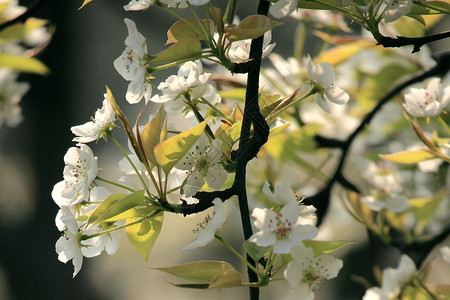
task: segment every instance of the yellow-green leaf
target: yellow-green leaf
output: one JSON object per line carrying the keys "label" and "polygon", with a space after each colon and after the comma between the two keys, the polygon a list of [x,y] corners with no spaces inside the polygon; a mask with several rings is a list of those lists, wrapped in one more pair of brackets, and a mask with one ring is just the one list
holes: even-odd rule
{"label": "yellow-green leaf", "polygon": [[225,30],[227,38],[231,41],[236,41],[248,39],[253,39],[257,38],[261,36],[266,32],[272,29],[280,24],[271,20],[267,17],[262,15],[253,15],[246,18],[235,28],[228,27]]}
{"label": "yellow-green leaf", "polygon": [[258,101],[261,113],[261,114],[264,118],[270,114],[278,105],[283,100],[279,99],[280,95],[280,94],[269,95],[267,94],[261,94]]}
{"label": "yellow-green leaf", "polygon": [[238,271],[234,270],[230,270],[223,275],[215,278],[212,280],[210,282],[209,288],[224,288],[239,287],[243,286],[241,274]]}
{"label": "yellow-green leaf", "polygon": [[213,6],[209,6],[209,11],[212,19],[216,27],[217,31],[220,35],[223,35],[224,31],[224,25],[222,13],[220,9],[220,8],[215,7]]}
{"label": "yellow-green leaf", "polygon": [[[207,282],[212,284],[212,287],[230,287],[229,283],[236,283],[237,277],[236,275],[241,275],[229,263],[220,261],[198,261],[176,266],[160,268],[154,268],[156,269],[184,279],[202,282]],[[225,286],[221,285],[225,284]]]}
{"label": "yellow-green leaf", "polygon": [[206,20],[201,20],[201,27],[195,18],[187,18],[178,21],[171,26],[167,33],[168,40],[167,40],[166,44],[175,43],[179,42],[186,39],[194,39],[205,40],[209,31],[214,25],[210,19],[209,27]]}
{"label": "yellow-green leaf", "polygon": [[[147,261],[150,254],[152,248],[161,230],[163,219],[163,212],[150,219],[147,219],[137,224],[126,227],[127,236],[130,242],[137,252]],[[131,223],[135,221],[139,220],[139,218],[131,218],[127,220],[127,224]]]}
{"label": "yellow-green leaf", "polygon": [[93,1],[94,0],[85,0],[82,5],[79,9],[79,10],[83,8],[84,6]]}
{"label": "yellow-green leaf", "polygon": [[221,98],[227,98],[242,101],[244,101],[246,90],[245,88],[234,88],[236,89],[223,90],[219,91],[219,96],[220,94]]}
{"label": "yellow-green leaf", "polygon": [[158,144],[154,149],[155,156],[158,163],[163,169],[167,175],[174,166],[190,149],[194,145],[205,129],[207,122],[207,120],[194,127],[188,130],[166,140]]}
{"label": "yellow-green leaf", "polygon": [[160,143],[160,139],[161,135],[164,125],[165,119],[163,105],[161,107],[155,116],[144,128],[140,135],[141,145],[146,157],[149,161],[155,165],[159,164],[158,163],[154,154],[154,149],[156,145]]}
{"label": "yellow-green leaf", "polygon": [[309,247],[313,249],[315,257],[320,255],[329,253],[334,251],[348,244],[354,242],[348,241],[320,241],[310,240],[306,240],[302,243],[307,247]]}
{"label": "yellow-green leaf", "polygon": [[298,3],[297,7],[300,8],[310,9],[327,10],[333,10],[333,7],[342,7],[342,0],[332,0],[322,1],[323,4],[319,3],[315,3],[314,1],[308,0],[299,0]]}
{"label": "yellow-green leaf", "polygon": [[413,3],[413,4],[412,8],[408,15],[418,15],[439,14],[450,14],[450,4],[446,1],[425,1],[427,2]]}
{"label": "yellow-green leaf", "polygon": [[42,26],[46,25],[48,22],[45,20],[34,18],[30,18],[25,21],[25,23],[17,23],[10,26],[9,26],[0,32],[0,42],[2,42],[3,43],[14,39],[18,39],[23,38],[29,33],[35,29]]}
{"label": "yellow-green leaf", "polygon": [[128,195],[124,194],[114,194],[108,197],[93,211],[88,220],[87,226],[90,226],[111,218],[120,214],[128,210],[136,207],[145,205],[144,190],[140,191],[137,191]]}
{"label": "yellow-green leaf", "polygon": [[386,160],[397,163],[402,164],[412,164],[427,160],[435,157],[433,154],[426,150],[406,150],[408,151],[403,151],[395,153],[389,154],[380,154],[379,157]]}
{"label": "yellow-green leaf", "polygon": [[171,45],[169,48],[162,51],[158,54],[150,61],[152,64],[167,63],[176,61],[193,60],[197,59],[201,57],[201,45],[199,39],[186,39]]}
{"label": "yellow-green leaf", "polygon": [[8,53],[0,53],[0,67],[4,67],[9,68],[19,72],[32,73],[44,75],[48,73],[49,69],[40,61],[36,58],[30,57],[19,56]]}

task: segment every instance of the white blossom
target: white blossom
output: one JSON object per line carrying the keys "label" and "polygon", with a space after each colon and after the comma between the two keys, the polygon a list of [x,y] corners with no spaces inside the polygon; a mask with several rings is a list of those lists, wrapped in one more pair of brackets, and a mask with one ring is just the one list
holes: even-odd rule
{"label": "white blossom", "polygon": [[336,277],[343,264],[342,260],[338,259],[331,255],[326,254],[315,257],[312,248],[306,247],[301,243],[291,250],[292,260],[288,265],[284,272],[284,276],[288,282],[289,286],[293,289],[291,293],[291,299],[314,300],[314,294],[312,290],[317,284],[325,279],[331,279]]}
{"label": "white blossom", "polygon": [[137,30],[136,25],[132,20],[126,18],[125,21],[128,31],[128,35],[125,41],[126,48],[120,57],[117,58],[114,62],[114,66],[121,76],[127,81],[131,81],[128,87],[126,95],[126,100],[132,104],[140,102],[143,96],[147,103],[151,96],[152,90],[151,84],[147,80],[147,76],[145,56],[147,55],[147,48],[146,41],[143,35]]}
{"label": "white blossom", "polygon": [[[252,216],[255,220],[253,224],[258,231],[249,238],[249,241],[254,243],[261,247],[272,246],[274,253],[284,254],[289,253],[294,246],[300,241],[313,238],[317,235],[318,231],[315,226],[307,224],[303,224],[302,216],[299,216],[301,210],[296,202],[290,202],[278,212],[265,208],[255,208],[252,213]],[[311,213],[307,212],[307,216]]]}
{"label": "white blossom", "polygon": [[443,246],[445,247],[441,247],[440,250],[441,254],[443,258],[446,262],[450,263],[450,247],[448,246]]}
{"label": "white blossom", "polygon": [[64,178],[64,184],[58,183],[54,189],[60,188],[60,196],[64,199],[70,199],[70,204],[73,205],[88,199],[89,193],[89,186],[96,177],[98,173],[97,161],[97,157],[94,157],[92,150],[86,145],[83,144],[78,147],[71,147],[64,156],[64,160],[66,165],[63,172]]}
{"label": "white blossom", "polygon": [[30,86],[28,83],[22,82],[16,82],[17,74],[8,69],[2,68],[0,71],[0,129],[5,122],[8,127],[14,127],[18,125],[23,119],[21,112],[22,112],[19,103],[25,93],[29,90]]}
{"label": "white blossom", "polygon": [[343,104],[347,103],[349,99],[349,95],[343,90],[338,87],[334,86],[335,76],[335,71],[331,64],[327,62],[324,62],[314,66],[310,56],[308,56],[307,65],[306,65],[308,76],[311,81],[311,87],[316,89],[317,92],[315,96],[315,99],[319,106],[327,112],[331,112],[328,101],[338,104]]}
{"label": "white blossom", "polygon": [[409,205],[406,196],[403,195],[403,189],[397,177],[385,164],[381,164],[377,167],[375,163],[370,162],[365,165],[365,169],[362,174],[364,178],[368,181],[368,188],[369,190],[368,195],[363,196],[361,200],[375,211],[379,211],[385,208],[386,209],[396,212],[403,212]]}
{"label": "white blossom", "polygon": [[165,108],[170,114],[175,112],[179,113],[186,104],[187,99],[185,94],[188,93],[191,100],[200,98],[204,98],[212,104],[216,104],[221,100],[216,90],[212,85],[208,83],[211,73],[203,73],[203,68],[200,60],[186,62],[181,66],[176,75],[169,76],[167,80],[159,84],[158,88],[162,93],[162,95],[154,95],[150,100],[156,103],[166,103]]}
{"label": "white blossom", "polygon": [[[250,39],[246,40],[242,40],[238,41],[232,43],[227,53],[229,59],[234,62],[245,61],[249,59],[251,40]],[[264,58],[271,53],[271,52],[276,45],[276,43],[270,44],[272,36],[271,31],[267,31],[264,35],[263,39],[263,43],[262,50],[263,48],[262,58]]]}
{"label": "white blossom", "polygon": [[270,14],[276,18],[281,18],[285,17],[290,14],[297,8],[298,0],[280,0],[277,2],[272,4],[269,10]]}
{"label": "white blossom", "polygon": [[72,141],[83,143],[87,143],[97,140],[103,132],[111,128],[115,119],[115,113],[111,105],[107,94],[104,94],[103,104],[102,108],[97,110],[95,114],[95,118],[93,120],[82,125],[71,127],[71,132],[77,136]]}
{"label": "white blossom", "polygon": [[385,300],[396,299],[400,292],[402,286],[412,279],[417,270],[415,265],[413,261],[406,255],[402,255],[400,259],[400,263],[396,269],[390,268],[390,267],[383,270],[382,277],[382,287],[373,287],[367,290],[362,300]]}
{"label": "white blossom", "polygon": [[318,27],[327,27],[333,29],[338,29],[347,32],[351,31],[348,26],[344,19],[343,14],[336,12],[322,10],[304,9],[300,9],[295,12],[293,12],[290,16],[294,18],[299,20],[310,21],[316,23]]}
{"label": "white blossom", "polygon": [[209,187],[216,189],[220,189],[226,180],[228,174],[222,165],[220,164],[222,153],[221,145],[222,141],[217,139],[212,141],[209,145],[207,138],[202,135],[198,141],[182,159],[174,166],[179,169],[188,171],[188,175],[182,187],[181,191],[186,197],[190,197],[194,195],[202,188],[206,181]]}
{"label": "white blossom", "polygon": [[416,117],[434,117],[439,115],[443,110],[450,102],[450,85],[443,87],[439,78],[434,78],[429,81],[426,89],[420,88],[410,88],[408,92],[404,97],[406,102],[402,105],[408,113]]}
{"label": "white blossom", "polygon": [[386,23],[392,22],[404,15],[406,15],[411,11],[412,5],[412,0],[385,0],[386,7],[383,14],[384,19]]}
{"label": "white blossom", "polygon": [[223,203],[221,199],[217,198],[213,201],[214,207],[214,211],[213,215],[207,214],[203,221],[197,225],[197,228],[193,230],[197,237],[195,240],[183,248],[183,250],[190,249],[194,249],[199,247],[203,247],[207,245],[214,239],[216,231],[225,223],[226,217],[226,208]]}
{"label": "white blossom", "polygon": [[135,11],[144,10],[148,8],[152,5],[155,4],[156,0],[131,0],[128,4],[124,6],[124,10],[129,11]]}

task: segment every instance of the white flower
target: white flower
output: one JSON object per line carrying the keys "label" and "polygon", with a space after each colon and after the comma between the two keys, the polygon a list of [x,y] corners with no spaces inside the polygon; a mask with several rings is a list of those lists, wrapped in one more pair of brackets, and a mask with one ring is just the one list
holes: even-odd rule
{"label": "white flower", "polygon": [[83,144],[78,147],[71,147],[64,156],[64,160],[66,165],[63,172],[64,178],[64,186],[60,183],[54,186],[57,188],[57,186],[62,187],[60,197],[71,200],[71,205],[79,203],[87,199],[89,194],[89,186],[96,177],[98,173],[97,161],[97,157],[94,157],[92,150],[86,145]]}
{"label": "white flower", "polygon": [[410,88],[408,93],[404,97],[406,102],[402,105],[408,113],[416,117],[434,117],[439,115],[443,110],[450,102],[450,85],[443,88],[439,78],[434,78],[429,81],[426,89],[420,88]]}
{"label": "white flower", "polygon": [[117,58],[114,62],[114,66],[121,76],[127,81],[131,81],[128,87],[126,95],[126,100],[132,104],[140,102],[143,96],[147,103],[151,96],[152,89],[150,84],[147,80],[145,56],[147,55],[147,50],[146,41],[143,35],[137,31],[136,24],[131,20],[126,18],[124,20],[127,26],[128,32],[128,36],[125,40],[126,48],[120,57]]}
{"label": "white flower", "polygon": [[277,213],[272,210],[265,208],[255,208],[252,213],[252,216],[255,220],[253,224],[259,231],[252,235],[248,240],[262,247],[273,246],[274,253],[284,254],[289,253],[294,246],[299,242],[303,240],[310,239],[316,236],[318,231],[315,226],[307,224],[302,224],[302,217],[299,216],[300,208],[296,202],[290,202]]}
{"label": "white flower", "polygon": [[82,125],[71,127],[71,132],[77,136],[72,141],[83,143],[91,142],[98,139],[103,132],[111,128],[115,119],[115,113],[111,105],[107,94],[104,94],[103,104],[102,108],[97,110],[95,114],[95,118],[93,120]]}
{"label": "white flower", "polygon": [[384,11],[383,16],[386,23],[392,22],[396,20],[402,16],[407,14],[411,11],[412,5],[412,0],[386,0],[384,1],[387,6]]}
{"label": "white flower", "polygon": [[361,199],[364,203],[368,205],[375,211],[379,211],[385,208],[395,212],[403,212],[408,206],[408,200],[403,194],[403,189],[397,178],[389,168],[385,164],[381,164],[378,168],[376,164],[369,162],[362,176],[367,179],[369,184],[369,195],[363,196]]}
{"label": "white flower", "polygon": [[216,189],[220,189],[226,180],[228,174],[222,165],[220,164],[222,153],[221,145],[223,141],[216,139],[209,145],[206,137],[202,135],[198,141],[182,159],[177,163],[176,168],[189,171],[181,191],[186,197],[190,197],[194,195],[202,188],[205,183],[205,179],[209,187]]}
{"label": "white flower", "polygon": [[389,268],[384,269],[382,275],[382,288],[374,287],[367,290],[362,300],[385,300],[396,299],[400,292],[403,285],[409,281],[417,271],[416,267],[413,261],[406,255],[402,255],[397,269]]}
{"label": "white flower", "polygon": [[314,294],[312,290],[316,284],[325,279],[331,279],[336,277],[343,264],[342,260],[338,259],[331,255],[322,255],[315,257],[312,249],[305,247],[301,242],[296,247],[292,249],[291,253],[293,260],[288,265],[284,272],[284,276],[288,282],[289,286],[293,289],[291,295],[291,299],[314,300]]}
{"label": "white flower", "polygon": [[[72,262],[74,266],[74,270],[73,277],[75,277],[81,268],[83,260],[83,256],[90,257],[98,256],[102,252],[104,245],[101,241],[101,237],[97,237],[82,241],[82,235],[80,230],[80,224],[75,219],[74,213],[69,206],[62,206],[58,213],[55,221],[57,226],[60,231],[64,231],[64,235],[59,238],[56,243],[55,249],[58,254],[58,258],[61,262],[65,263],[72,259]],[[95,232],[88,232],[91,234]]]}
{"label": "white flower", "polygon": [[349,95],[343,90],[338,87],[334,87],[335,75],[335,71],[331,64],[327,62],[321,63],[315,66],[312,61],[310,55],[308,58],[306,68],[307,68],[308,76],[311,81],[311,86],[316,89],[317,92],[315,96],[315,99],[319,106],[327,112],[332,112],[328,104],[328,101],[338,104],[343,104],[347,103],[349,99]]}
{"label": "white flower", "polygon": [[[251,40],[241,40],[232,43],[227,53],[229,59],[234,62],[245,61],[249,59]],[[263,51],[262,58],[263,58],[270,54],[273,49],[276,45],[276,43],[270,44],[272,35],[271,36],[271,31],[267,31],[264,35],[263,42],[263,47],[262,45]]]}
{"label": "white flower", "polygon": [[124,10],[129,11],[135,11],[144,10],[148,8],[152,5],[155,4],[156,0],[131,0],[128,4],[124,6]]}
{"label": "white flower", "polygon": [[442,247],[440,249],[441,254],[443,258],[446,262],[450,263],[450,247],[446,246]]}
{"label": "white flower", "polygon": [[186,100],[183,94],[191,90],[196,94],[202,95],[206,90],[207,86],[206,84],[211,74],[209,73],[202,73],[203,69],[201,62],[198,60],[194,61],[188,61],[181,66],[176,75],[169,76],[167,80],[159,84],[158,88],[163,94],[162,96],[156,95],[151,98],[151,101],[158,103],[165,103],[172,100],[179,100],[184,105],[183,100]]}
{"label": "white flower", "polygon": [[[291,187],[286,183],[281,183],[276,186],[274,190],[274,194],[270,189],[269,184],[266,180],[263,186],[263,192],[269,201],[270,201],[276,205],[283,206],[293,203],[298,204],[299,201]],[[316,209],[314,206],[310,205],[306,206],[307,205],[299,205],[299,213],[302,218],[314,218]]]}
{"label": "white flower", "polygon": [[276,18],[282,18],[290,14],[297,8],[298,0],[279,0],[278,2],[274,3],[272,3],[272,5],[269,10],[270,14]]}
{"label": "white flower", "polygon": [[17,126],[23,119],[21,113],[21,109],[19,103],[24,94],[29,90],[30,86],[28,83],[20,82],[16,82],[17,74],[12,72],[11,70],[2,68],[0,71],[0,129],[5,122],[7,126],[12,127]]}
{"label": "white flower", "polygon": [[221,199],[217,198],[213,201],[214,207],[214,211],[213,216],[207,215],[202,223],[199,223],[194,231],[197,235],[197,239],[192,242],[183,248],[183,250],[196,248],[205,246],[211,242],[215,238],[215,233],[224,223],[226,219],[226,208],[223,203]]}
{"label": "white flower", "polygon": [[347,32],[351,31],[347,25],[342,14],[334,12],[322,10],[304,9],[300,9],[290,15],[292,17],[299,20],[310,21],[317,23],[318,27],[327,27],[333,29],[338,29]]}

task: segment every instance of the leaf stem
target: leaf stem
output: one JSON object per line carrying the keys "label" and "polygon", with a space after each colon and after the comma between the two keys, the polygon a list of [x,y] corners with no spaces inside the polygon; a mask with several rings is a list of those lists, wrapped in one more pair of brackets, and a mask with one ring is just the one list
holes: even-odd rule
{"label": "leaf stem", "polygon": [[124,185],[122,185],[118,183],[108,180],[99,176],[97,176],[96,179],[97,180],[113,185],[118,187],[122,188],[131,192],[135,192],[135,190],[131,188]]}

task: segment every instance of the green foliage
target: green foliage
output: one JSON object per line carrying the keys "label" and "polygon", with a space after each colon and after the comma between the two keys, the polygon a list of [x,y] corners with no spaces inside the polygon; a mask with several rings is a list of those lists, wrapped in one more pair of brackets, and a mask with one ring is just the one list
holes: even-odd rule
{"label": "green foliage", "polygon": [[272,247],[261,247],[255,244],[256,243],[249,242],[248,240],[244,242],[244,248],[247,254],[256,262],[257,262],[263,257],[268,254],[271,248]]}
{"label": "green foliage", "polygon": [[91,214],[87,222],[87,227],[88,227],[112,218],[129,210],[141,206],[146,205],[144,194],[144,190],[140,191],[137,191],[128,195],[120,194],[114,194],[105,199]]}
{"label": "green foliage", "polygon": [[310,0],[299,0],[298,3],[297,7],[300,8],[310,9],[327,10],[335,10],[336,7],[342,7],[342,0],[330,0],[322,1],[322,3],[316,3]]}
{"label": "green foliage", "polygon": [[201,58],[202,54],[201,45],[199,39],[190,38],[188,39],[184,39],[176,43],[171,45],[168,49],[163,50],[150,60],[150,63],[154,64],[175,62],[176,61],[184,61],[193,60]]}
{"label": "green foliage", "polygon": [[163,141],[157,145],[154,149],[155,156],[158,163],[162,168],[167,175],[173,167],[190,149],[197,141],[205,129],[207,124],[207,120],[194,127],[175,136]]}
{"label": "green foliage", "polygon": [[388,154],[379,154],[379,157],[385,160],[401,164],[413,164],[430,159],[435,158],[435,155],[426,150],[407,150],[405,151],[401,151],[396,153]]}
{"label": "green foliage", "polygon": [[10,68],[16,71],[20,72],[29,73],[33,73],[43,75],[48,74],[49,70],[42,62],[35,58],[15,55],[9,53],[3,52],[5,53],[0,53],[0,67],[5,68]]}
{"label": "green foliage", "polygon": [[[164,215],[162,212],[152,218],[143,220],[142,222],[126,227],[127,236],[130,242],[137,252],[147,261],[153,246],[161,230]],[[126,221],[127,224],[140,220],[140,218],[131,218]]]}
{"label": "green foliage", "polygon": [[243,286],[241,275],[231,265],[226,262],[216,261],[199,261],[171,267],[159,268],[154,269],[165,272],[184,279],[209,283],[207,285],[197,284],[190,284],[176,285],[181,287],[198,288],[226,288]]}
{"label": "green foliage", "polygon": [[45,26],[48,22],[45,20],[33,18],[29,18],[23,23],[17,23],[10,26],[4,29],[0,33],[0,43],[5,43],[17,39],[21,39],[38,27]]}
{"label": "green foliage", "polygon": [[139,141],[144,153],[146,158],[154,165],[158,165],[158,163],[154,153],[154,149],[160,142],[164,140],[161,137],[165,121],[165,114],[163,106],[161,107],[153,119],[145,126],[143,130],[139,136]]}
{"label": "green foliage", "polygon": [[229,27],[225,29],[225,33],[228,39],[233,42],[236,41],[250,39],[254,39],[261,36],[266,32],[274,28],[280,24],[270,20],[268,17],[260,15],[254,15],[246,18],[235,28]]}
{"label": "green foliage", "polygon": [[166,44],[175,43],[188,39],[193,39],[204,40],[208,38],[208,33],[213,26],[210,20],[209,25],[206,20],[204,20],[197,22],[197,19],[193,18],[186,18],[178,21],[168,30],[167,35],[168,39]]}
{"label": "green foliage", "polygon": [[409,15],[419,15],[440,14],[450,14],[450,5],[448,2],[444,1],[419,1],[421,2],[414,3],[410,12]]}
{"label": "green foliage", "polygon": [[322,241],[310,240],[306,240],[302,243],[307,247],[309,247],[313,249],[315,257],[323,254],[327,254],[353,242],[349,241]]}

